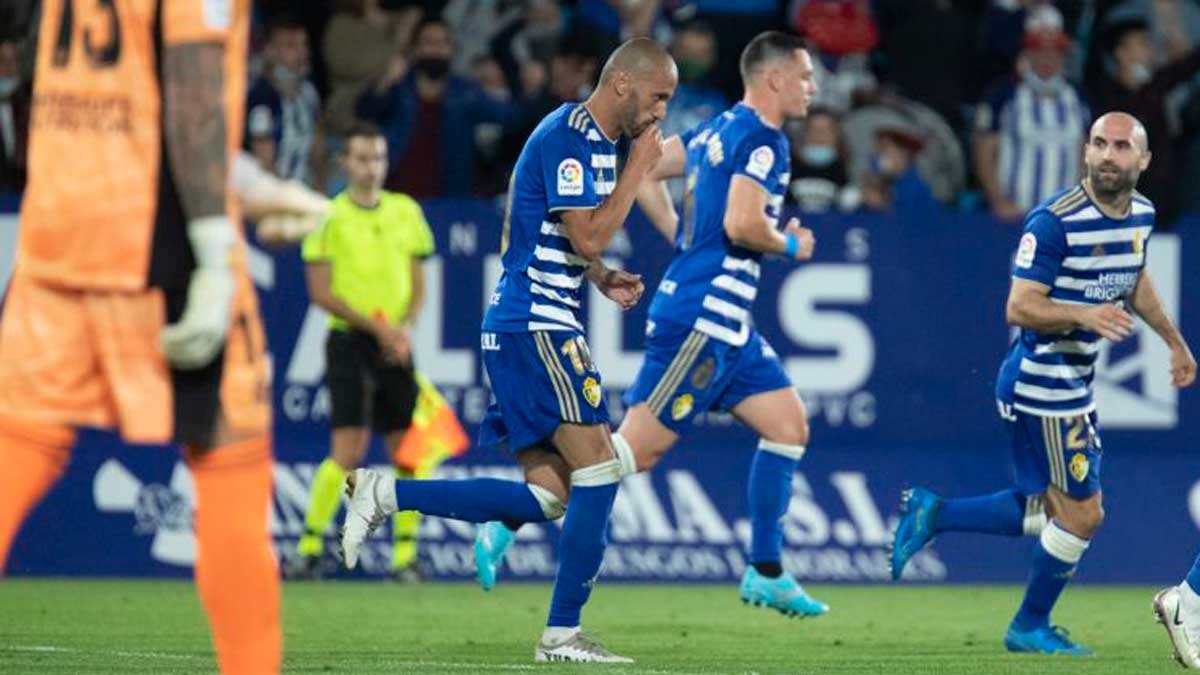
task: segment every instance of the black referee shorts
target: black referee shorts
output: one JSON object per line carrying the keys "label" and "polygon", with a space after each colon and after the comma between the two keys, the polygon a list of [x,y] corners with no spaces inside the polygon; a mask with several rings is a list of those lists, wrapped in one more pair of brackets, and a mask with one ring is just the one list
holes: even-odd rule
{"label": "black referee shorts", "polygon": [[326,345],[327,369],[326,376],[332,403],[331,424],[332,428],[367,427],[380,434],[407,429],[410,425],[417,398],[418,390],[412,363],[390,364],[385,362],[380,347],[373,336],[357,331],[330,330]]}

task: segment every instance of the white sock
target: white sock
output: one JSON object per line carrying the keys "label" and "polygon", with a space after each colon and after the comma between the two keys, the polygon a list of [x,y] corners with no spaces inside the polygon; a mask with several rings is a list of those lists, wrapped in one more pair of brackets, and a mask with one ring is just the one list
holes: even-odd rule
{"label": "white sock", "polygon": [[541,640],[545,645],[558,645],[564,643],[580,631],[580,626],[569,627],[547,626],[544,630]]}
{"label": "white sock", "polygon": [[396,493],[396,481],[387,475],[382,475],[380,480],[375,485],[375,492],[377,501],[382,509],[389,513],[395,513],[398,509]]}
{"label": "white sock", "polygon": [[1181,607],[1184,613],[1193,616],[1200,614],[1200,597],[1185,580],[1178,585],[1180,591]]}
{"label": "white sock", "polygon": [[617,459],[620,463],[622,478],[637,473],[636,460],[633,449],[627,440],[620,433],[613,433],[611,438]]}

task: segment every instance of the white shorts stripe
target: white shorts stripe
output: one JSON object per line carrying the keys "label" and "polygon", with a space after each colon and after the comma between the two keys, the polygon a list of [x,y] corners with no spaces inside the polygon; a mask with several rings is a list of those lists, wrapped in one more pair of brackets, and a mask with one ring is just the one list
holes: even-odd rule
{"label": "white shorts stripe", "polygon": [[563,421],[581,423],[578,401],[574,393],[570,379],[558,358],[552,341],[548,334],[543,332],[534,333],[540,355],[546,366],[551,378],[555,383],[556,392],[559,396],[560,410]]}

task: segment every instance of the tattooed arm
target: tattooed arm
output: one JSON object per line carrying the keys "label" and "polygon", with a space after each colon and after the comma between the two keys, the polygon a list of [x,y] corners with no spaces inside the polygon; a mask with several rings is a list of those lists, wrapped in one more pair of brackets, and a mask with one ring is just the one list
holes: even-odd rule
{"label": "tattooed arm", "polygon": [[190,277],[185,308],[179,321],[163,329],[162,342],[168,361],[178,369],[197,369],[209,364],[221,350],[230,322],[235,280],[230,257],[236,242],[236,234],[226,209],[229,164],[227,154],[227,125],[237,121],[226,120],[224,76],[225,46],[222,42],[186,42],[164,47],[162,65],[163,126],[168,166],[161,168],[173,178],[187,221],[187,235],[197,264]]}

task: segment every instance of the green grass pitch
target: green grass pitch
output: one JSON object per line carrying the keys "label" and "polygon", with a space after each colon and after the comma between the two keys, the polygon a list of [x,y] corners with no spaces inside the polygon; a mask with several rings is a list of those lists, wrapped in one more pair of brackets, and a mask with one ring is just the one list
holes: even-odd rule
{"label": "green grass pitch", "polygon": [[[488,595],[467,584],[392,585],[382,582],[327,582],[284,585],[285,671],[299,673],[502,673],[506,672],[691,673],[1084,673],[1178,673],[1163,630],[1152,621],[1152,588],[1081,587],[1068,589],[1055,618],[1099,654],[1089,660],[1007,654],[1000,643],[1005,626],[1019,599],[1019,587],[811,587],[812,594],[831,603],[832,613],[820,619],[787,619],[771,611],[742,606],[733,587],[635,586],[600,584],[584,618],[614,651],[636,658],[635,666],[535,665],[531,658],[549,596],[548,586],[502,584]],[[191,584],[183,581],[35,580],[15,578],[0,582],[0,673],[213,673],[215,666],[203,617]]]}

